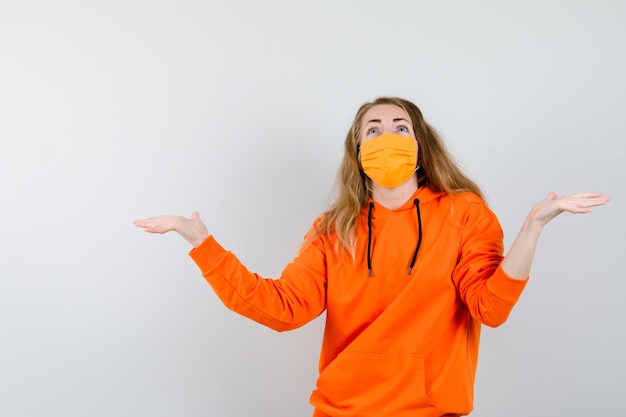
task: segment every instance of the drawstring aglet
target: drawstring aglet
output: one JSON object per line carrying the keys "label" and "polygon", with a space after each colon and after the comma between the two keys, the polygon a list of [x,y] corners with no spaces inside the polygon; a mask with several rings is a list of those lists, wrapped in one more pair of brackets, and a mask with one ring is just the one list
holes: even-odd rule
{"label": "drawstring aglet", "polygon": [[371,279],[373,277],[373,273],[372,269],[368,269],[368,274]]}

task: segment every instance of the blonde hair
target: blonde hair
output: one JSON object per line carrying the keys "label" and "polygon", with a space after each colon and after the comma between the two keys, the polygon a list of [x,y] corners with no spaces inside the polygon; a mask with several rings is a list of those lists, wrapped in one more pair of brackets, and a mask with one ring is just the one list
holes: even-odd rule
{"label": "blonde hair", "polygon": [[470,191],[485,199],[478,185],[466,176],[457,165],[452,156],[447,150],[444,142],[434,129],[425,121],[419,108],[410,101],[395,97],[380,97],[373,101],[362,105],[357,112],[344,144],[344,154],[338,174],[337,183],[337,196],[329,210],[324,213],[316,231],[317,236],[336,233],[337,250],[343,249],[354,255],[356,248],[356,227],[359,214],[371,195],[371,181],[364,173],[361,168],[357,149],[362,126],[362,118],[367,111],[376,105],[391,104],[402,108],[410,118],[418,145],[418,164],[422,168],[417,172],[419,185],[428,184],[431,189],[449,194]]}

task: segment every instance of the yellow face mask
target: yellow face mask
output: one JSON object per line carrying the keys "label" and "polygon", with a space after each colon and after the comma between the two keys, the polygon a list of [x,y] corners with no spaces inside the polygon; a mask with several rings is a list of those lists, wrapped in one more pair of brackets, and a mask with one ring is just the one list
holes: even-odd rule
{"label": "yellow face mask", "polygon": [[386,188],[394,188],[404,183],[415,173],[417,164],[417,147],[414,138],[390,133],[385,133],[377,137],[363,142],[360,147],[360,155],[361,165],[366,175],[376,183]]}

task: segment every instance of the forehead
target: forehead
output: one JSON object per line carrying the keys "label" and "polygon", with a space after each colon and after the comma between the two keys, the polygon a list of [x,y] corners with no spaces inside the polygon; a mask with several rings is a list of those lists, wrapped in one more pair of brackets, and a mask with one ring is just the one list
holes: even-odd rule
{"label": "forehead", "polygon": [[367,111],[364,115],[362,121],[362,126],[372,120],[379,120],[383,122],[393,121],[395,119],[406,119],[407,121],[411,121],[409,115],[400,107],[396,105],[392,104],[380,104],[374,106]]}

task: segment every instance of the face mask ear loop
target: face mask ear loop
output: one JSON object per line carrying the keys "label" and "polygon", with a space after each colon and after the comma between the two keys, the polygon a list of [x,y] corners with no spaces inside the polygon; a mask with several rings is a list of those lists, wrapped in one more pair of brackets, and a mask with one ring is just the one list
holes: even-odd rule
{"label": "face mask ear loop", "polygon": [[419,172],[421,168],[421,166],[419,165],[417,165],[415,170],[415,174],[417,183],[417,187],[419,190],[420,184],[420,177]]}
{"label": "face mask ear loop", "polygon": [[365,186],[366,192],[367,190],[367,195],[371,196],[372,192],[371,187],[371,180],[367,176],[361,165],[360,154],[360,148],[361,148],[360,144],[357,144],[356,149],[356,155],[359,172],[362,180]]}

